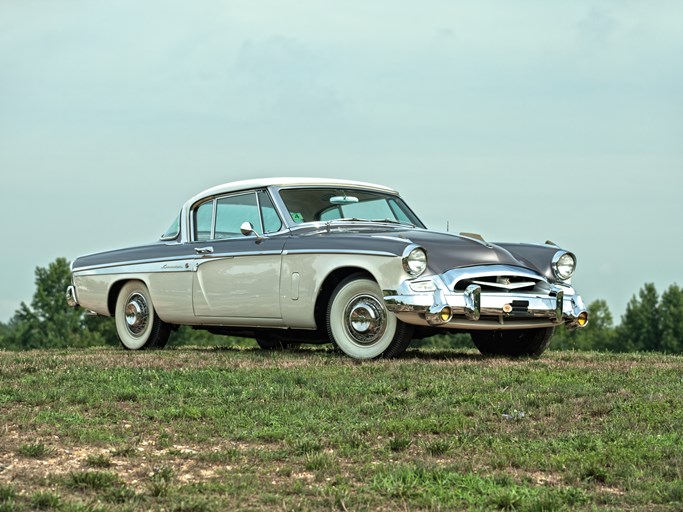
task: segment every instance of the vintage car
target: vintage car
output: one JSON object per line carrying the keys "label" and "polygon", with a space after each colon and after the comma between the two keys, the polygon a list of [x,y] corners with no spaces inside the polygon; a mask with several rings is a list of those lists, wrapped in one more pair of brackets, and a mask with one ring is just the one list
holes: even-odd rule
{"label": "vintage car", "polygon": [[221,334],[254,337],[263,349],[297,343],[332,343],[350,357],[361,359],[396,356],[404,352],[411,340],[445,332],[468,332],[481,353],[512,356],[539,355],[547,348],[555,327],[565,324],[568,328],[585,327],[589,317],[582,300],[569,283],[576,266],[575,255],[553,244],[492,244],[477,234],[465,233],[458,235],[429,231],[396,191],[379,185],[352,181],[304,178],[281,178],[232,182],[206,190],[187,201],[168,230],[153,244],[78,257],[72,264],[72,284],[67,291],[67,302],[103,316],[114,316],[119,338],[126,349],[163,348],[172,330],[183,324]]}

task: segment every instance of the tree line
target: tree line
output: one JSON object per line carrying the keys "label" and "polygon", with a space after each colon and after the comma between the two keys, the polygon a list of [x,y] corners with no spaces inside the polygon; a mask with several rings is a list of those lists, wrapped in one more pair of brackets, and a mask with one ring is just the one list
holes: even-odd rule
{"label": "tree line", "polygon": [[[558,328],[551,344],[551,349],[612,351],[617,352],[652,351],[671,353],[683,353],[683,288],[674,283],[659,296],[653,283],[647,283],[629,301],[619,324],[614,326],[613,317],[606,302],[600,299],[588,304],[590,320],[586,328],[569,331],[562,327]],[[44,348],[83,347],[119,344],[113,319],[86,315],[82,308],[70,308],[65,302],[65,291],[71,280],[68,260],[59,258],[45,267],[37,267],[35,273],[36,289],[30,305],[23,302],[7,324],[0,322],[0,349],[21,350]],[[172,344],[209,345],[223,345],[240,343],[239,339],[214,335],[182,326],[171,338]],[[454,348],[471,345],[468,334],[434,336],[414,343],[419,347]]]}

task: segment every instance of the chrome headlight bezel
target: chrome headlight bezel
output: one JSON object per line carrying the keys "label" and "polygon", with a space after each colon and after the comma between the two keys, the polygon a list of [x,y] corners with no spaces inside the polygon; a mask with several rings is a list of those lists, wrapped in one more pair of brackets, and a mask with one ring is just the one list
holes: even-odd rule
{"label": "chrome headlight bezel", "polygon": [[[554,277],[560,281],[566,281],[570,279],[575,272],[577,260],[575,255],[568,251],[561,250],[556,252],[553,257],[551,266]],[[568,265],[567,257],[571,259],[571,264]]]}
{"label": "chrome headlight bezel", "polygon": [[418,277],[426,271],[427,267],[427,253],[426,249],[416,244],[411,244],[404,249],[402,256],[402,265],[405,272],[413,278]]}

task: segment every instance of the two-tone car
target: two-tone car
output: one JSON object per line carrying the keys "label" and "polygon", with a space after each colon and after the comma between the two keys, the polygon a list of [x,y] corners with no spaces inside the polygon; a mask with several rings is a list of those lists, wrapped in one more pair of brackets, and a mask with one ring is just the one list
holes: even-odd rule
{"label": "two-tone car", "polygon": [[361,359],[396,356],[404,352],[412,340],[440,333],[467,332],[481,353],[513,356],[540,355],[547,347],[556,327],[565,324],[569,329],[587,325],[588,314],[583,301],[570,284],[576,265],[576,255],[550,242],[542,244],[494,244],[473,233],[454,234],[430,231],[395,190],[379,185],[354,181],[306,178],[273,178],[233,182],[208,189],[186,201],[168,230],[158,240],[147,245],[82,256],[72,262],[72,284],[67,291],[67,302],[99,315],[114,317],[121,343],[127,350],[165,347],[173,329],[184,324],[219,334],[254,337],[263,349],[297,343],[332,343],[350,357]]}

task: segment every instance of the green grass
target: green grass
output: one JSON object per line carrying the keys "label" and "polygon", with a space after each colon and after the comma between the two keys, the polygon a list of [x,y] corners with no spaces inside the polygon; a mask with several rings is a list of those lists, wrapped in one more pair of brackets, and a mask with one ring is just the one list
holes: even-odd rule
{"label": "green grass", "polygon": [[220,510],[244,508],[252,510],[450,510],[681,510],[683,503],[683,362],[680,356],[551,352],[538,359],[484,358],[472,351],[410,351],[402,359],[356,362],[325,349],[267,352],[249,349],[184,348],[138,353],[112,349],[0,352],[0,510]]}
{"label": "green grass", "polygon": [[39,459],[45,458],[49,455],[51,450],[42,443],[37,443],[33,444],[23,444],[18,448],[17,453],[23,457]]}

